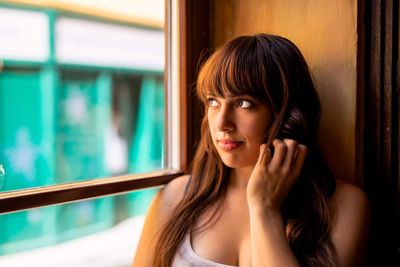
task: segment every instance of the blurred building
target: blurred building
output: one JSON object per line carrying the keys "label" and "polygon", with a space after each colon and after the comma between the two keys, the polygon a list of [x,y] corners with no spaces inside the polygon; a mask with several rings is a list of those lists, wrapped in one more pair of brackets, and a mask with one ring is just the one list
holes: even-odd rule
{"label": "blurred building", "polygon": [[[130,173],[146,172],[163,167],[164,121],[164,91],[163,82],[164,60],[164,33],[163,29],[164,1],[12,1],[0,4],[0,162],[6,170],[6,178],[0,191],[6,191],[80,181]],[[80,202],[0,216],[0,255],[56,243],[106,229],[125,218],[144,213],[150,200],[154,194],[154,189],[139,193]]]}

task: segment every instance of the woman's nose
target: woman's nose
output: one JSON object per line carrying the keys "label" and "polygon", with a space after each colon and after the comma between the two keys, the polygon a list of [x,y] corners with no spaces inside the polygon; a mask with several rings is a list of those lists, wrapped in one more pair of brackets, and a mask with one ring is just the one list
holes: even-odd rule
{"label": "woman's nose", "polygon": [[217,117],[216,126],[217,126],[217,130],[225,132],[229,132],[233,130],[234,130],[235,127],[232,116],[233,115],[231,110],[228,107],[224,106],[219,110]]}

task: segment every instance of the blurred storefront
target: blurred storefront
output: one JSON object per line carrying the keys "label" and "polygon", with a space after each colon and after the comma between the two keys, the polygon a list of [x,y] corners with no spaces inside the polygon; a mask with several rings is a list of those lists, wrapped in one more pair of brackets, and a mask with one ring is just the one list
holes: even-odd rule
{"label": "blurred storefront", "polygon": [[[114,20],[105,16],[91,15],[49,7],[2,3],[0,7],[0,60],[1,64],[0,81],[0,162],[6,170],[6,178],[0,192],[43,186],[149,171],[163,168],[164,138],[164,91],[163,82],[164,60],[164,29],[151,23],[135,23],[130,20]],[[151,189],[146,191],[26,211],[0,216],[0,255],[21,251],[61,242],[109,228],[122,220],[145,212],[155,190]]]}

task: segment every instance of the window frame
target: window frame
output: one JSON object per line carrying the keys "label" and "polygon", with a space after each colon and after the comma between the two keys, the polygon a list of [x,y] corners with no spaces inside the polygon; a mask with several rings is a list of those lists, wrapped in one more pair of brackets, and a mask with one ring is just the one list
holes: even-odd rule
{"label": "window frame", "polygon": [[[165,50],[166,62],[164,75],[165,93],[165,108],[166,120],[165,135],[167,156],[165,163],[166,169],[158,171],[140,174],[130,174],[79,182],[75,182],[6,192],[0,193],[0,214],[3,214],[52,205],[61,204],[117,194],[126,193],[131,191],[164,185],[173,179],[182,175],[188,171],[190,159],[194,156],[195,144],[199,137],[199,130],[201,114],[199,102],[191,91],[195,80],[198,60],[203,49],[209,47],[210,42],[209,11],[209,1],[173,0],[165,0]],[[179,110],[177,120],[171,120],[172,108],[178,104]],[[173,99],[172,86],[178,86],[178,93]],[[172,44],[177,41],[177,48],[172,54]],[[179,144],[170,144],[174,140],[179,140]],[[204,34],[198,35],[199,30]],[[196,107],[191,110],[187,107]]]}
{"label": "window frame", "polygon": [[101,178],[87,181],[68,183],[56,185],[20,190],[11,191],[0,194],[0,214],[8,213],[58,204],[62,204],[71,202],[129,192],[135,190],[143,189],[163,185],[182,174],[181,171],[166,170],[141,174],[131,174],[120,176],[115,176],[107,178]]}

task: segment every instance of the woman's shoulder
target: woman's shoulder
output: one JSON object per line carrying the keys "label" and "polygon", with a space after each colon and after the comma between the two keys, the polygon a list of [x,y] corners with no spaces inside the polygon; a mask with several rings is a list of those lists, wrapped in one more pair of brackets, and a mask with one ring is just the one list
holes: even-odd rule
{"label": "woman's shoulder", "polygon": [[186,186],[189,180],[190,176],[191,175],[183,175],[172,180],[161,189],[158,194],[159,202],[165,210],[167,212],[169,212],[175,208],[182,198],[184,194]]}
{"label": "woman's shoulder", "polygon": [[159,191],[153,200],[148,211],[144,225],[141,237],[133,264],[133,266],[151,266],[154,258],[155,246],[155,239],[160,232],[160,230],[171,214],[174,208],[181,199],[184,193],[184,190],[189,178],[187,175],[176,178],[171,181]]}
{"label": "woman's shoulder", "polygon": [[355,225],[359,224],[359,227],[364,227],[368,225],[369,221],[369,202],[367,196],[361,188],[346,181],[340,180],[336,180],[336,188],[335,192],[331,198],[329,202],[330,209],[332,220],[333,226],[332,224],[333,229],[342,229],[343,225],[349,224],[358,227]]}
{"label": "woman's shoulder", "polygon": [[336,181],[336,190],[330,200],[331,224],[331,237],[336,250],[339,261],[341,266],[362,266],[366,245],[368,238],[368,234],[370,215],[369,205],[367,197],[363,190],[359,187],[344,181]]}
{"label": "woman's shoulder", "polygon": [[369,210],[369,204],[367,196],[361,188],[346,181],[342,180],[336,180],[336,189],[334,193],[330,199],[329,204],[331,212],[335,217],[341,217],[366,216]]}
{"label": "woman's shoulder", "polygon": [[368,200],[366,195],[363,190],[359,187],[348,182],[343,180],[336,180],[336,189],[331,199],[331,203],[336,206],[340,207],[344,205],[346,206],[350,205],[363,206],[368,205]]}

